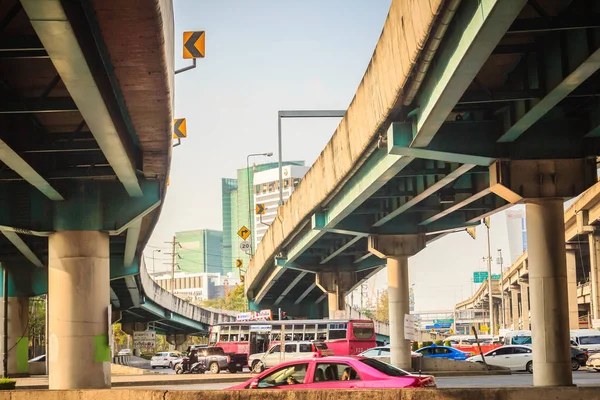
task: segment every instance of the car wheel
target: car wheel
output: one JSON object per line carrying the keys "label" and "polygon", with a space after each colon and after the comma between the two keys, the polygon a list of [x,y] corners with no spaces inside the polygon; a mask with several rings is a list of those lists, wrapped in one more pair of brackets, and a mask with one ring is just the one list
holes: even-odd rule
{"label": "car wheel", "polygon": [[156,369],[156,366],[152,366],[152,369]]}
{"label": "car wheel", "polygon": [[532,374],[533,372],[533,363],[534,362],[530,361],[526,364],[526,371]]}
{"label": "car wheel", "polygon": [[169,362],[168,368],[172,369],[173,367],[173,363],[171,362]]}
{"label": "car wheel", "polygon": [[264,371],[265,368],[264,363],[258,360],[252,363],[252,372],[256,372],[259,373],[263,371]]}
{"label": "car wheel", "polygon": [[209,371],[214,374],[218,374],[220,372],[220,368],[217,362],[211,362],[209,366]]}
{"label": "car wheel", "polygon": [[579,362],[575,359],[572,359],[571,364],[572,371],[576,371],[579,370],[580,366]]}
{"label": "car wheel", "polygon": [[237,368],[235,367],[229,367],[228,370],[230,373],[235,373],[237,372]]}

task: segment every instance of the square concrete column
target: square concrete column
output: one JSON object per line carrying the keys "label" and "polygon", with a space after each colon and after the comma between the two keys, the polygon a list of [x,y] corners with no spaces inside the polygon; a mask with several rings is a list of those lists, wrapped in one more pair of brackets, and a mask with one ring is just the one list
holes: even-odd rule
{"label": "square concrete column", "polygon": [[49,361],[49,389],[99,389],[111,387],[110,346],[108,342],[108,308],[110,301],[109,237],[107,233],[92,231],[62,231],[51,234],[49,238],[49,270],[48,275],[49,297],[49,347],[47,356]]}
{"label": "square concrete column", "polygon": [[327,293],[328,302],[329,318],[346,319],[345,295],[356,285],[358,278],[356,272],[350,271],[326,271],[324,272],[318,272],[315,277],[317,286],[325,293]]}
{"label": "square concrete column", "polygon": [[425,247],[425,235],[413,235],[391,236],[379,235],[369,237],[369,251],[379,257],[387,259],[389,315],[390,347],[391,364],[405,370],[412,370],[410,341],[405,338],[404,316],[410,314],[409,297],[410,290],[408,272],[408,257],[414,255]]}
{"label": "square concrete column", "polygon": [[570,329],[579,329],[579,317],[577,295],[577,276],[576,272],[577,262],[577,256],[578,246],[576,245],[567,244],[566,249],[567,282],[569,309],[569,325]]}
{"label": "square concrete column", "polygon": [[511,317],[510,297],[509,292],[504,292],[502,293],[504,300],[504,324],[503,328],[507,330],[510,325]]}
{"label": "square concrete column", "polygon": [[600,319],[600,305],[599,280],[600,252],[600,233],[590,233],[588,236],[590,255],[590,274],[591,292],[590,311],[593,319]]}
{"label": "square concrete column", "polygon": [[525,283],[520,283],[521,293],[521,312],[522,330],[530,330],[530,318],[529,295],[529,285]]}
{"label": "square concrete column", "polygon": [[511,318],[513,330],[519,330],[519,303],[518,298],[519,292],[516,288],[511,288],[510,292],[511,294]]}
{"label": "square concrete column", "polygon": [[[8,297],[8,354],[7,371],[9,376],[13,377],[24,376],[28,376],[28,354],[29,340],[28,335],[29,299],[26,297]],[[0,319],[3,320],[4,304],[0,300]],[[0,357],[4,356],[3,339],[0,342]],[[3,363],[0,363],[0,370],[3,375]]]}
{"label": "square concrete column", "polygon": [[526,216],[529,265],[529,281],[531,297],[533,364],[534,371],[533,376],[534,386],[571,386],[572,382],[569,322],[566,258],[564,240],[564,212],[562,199],[526,200]]}

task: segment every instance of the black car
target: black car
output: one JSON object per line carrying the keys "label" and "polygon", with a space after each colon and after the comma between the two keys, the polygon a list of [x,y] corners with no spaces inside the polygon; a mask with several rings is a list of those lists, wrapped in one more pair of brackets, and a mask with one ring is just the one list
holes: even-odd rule
{"label": "black car", "polygon": [[581,366],[585,366],[587,361],[589,357],[587,352],[574,347],[571,347],[571,360],[572,370],[574,371],[578,370]]}

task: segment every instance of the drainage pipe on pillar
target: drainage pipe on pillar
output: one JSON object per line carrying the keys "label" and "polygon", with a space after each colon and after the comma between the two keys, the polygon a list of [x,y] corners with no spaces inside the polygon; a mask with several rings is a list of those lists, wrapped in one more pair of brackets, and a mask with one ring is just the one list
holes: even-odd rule
{"label": "drainage pipe on pillar", "polygon": [[3,265],[3,377],[6,378],[8,377],[8,274],[7,267]]}

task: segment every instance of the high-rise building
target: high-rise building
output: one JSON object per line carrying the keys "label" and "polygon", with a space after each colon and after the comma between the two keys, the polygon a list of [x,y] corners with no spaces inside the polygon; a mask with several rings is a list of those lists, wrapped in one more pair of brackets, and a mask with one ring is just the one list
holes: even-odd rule
{"label": "high-rise building", "polygon": [[[233,271],[234,276],[238,276],[235,265],[236,259],[241,259],[243,263],[243,268],[247,267],[249,260],[249,255],[239,248],[242,239],[236,234],[244,225],[252,232],[252,236],[247,240],[254,240],[255,232],[255,216],[253,188],[254,186],[254,175],[263,171],[272,170],[278,171],[278,162],[255,165],[248,168],[239,169],[237,172],[237,179],[222,178],[222,208],[223,230],[222,269],[223,275]],[[304,161],[292,161],[283,163],[283,167],[292,165],[297,166],[304,166]]]}
{"label": "high-rise building", "polygon": [[[276,216],[280,198],[279,187],[279,168],[274,168],[254,173],[254,204],[260,204],[264,205],[265,213],[261,215],[254,214],[255,219],[254,242],[254,249],[256,247],[266,232],[269,226],[274,220]],[[282,175],[283,197],[284,201],[288,199],[293,191],[307,172],[309,168],[302,165],[287,165],[282,167]]]}
{"label": "high-rise building", "polygon": [[203,229],[190,231],[176,232],[175,237],[176,242],[175,251],[176,256],[175,261],[179,270],[192,273],[212,273],[223,274],[222,267],[222,253],[223,232],[213,230]]}
{"label": "high-rise building", "polygon": [[509,246],[509,251],[510,263],[506,265],[507,267],[511,265],[521,256],[521,254],[527,250],[527,237],[526,224],[525,211],[523,207],[519,205],[517,205],[508,210],[505,211]]}

